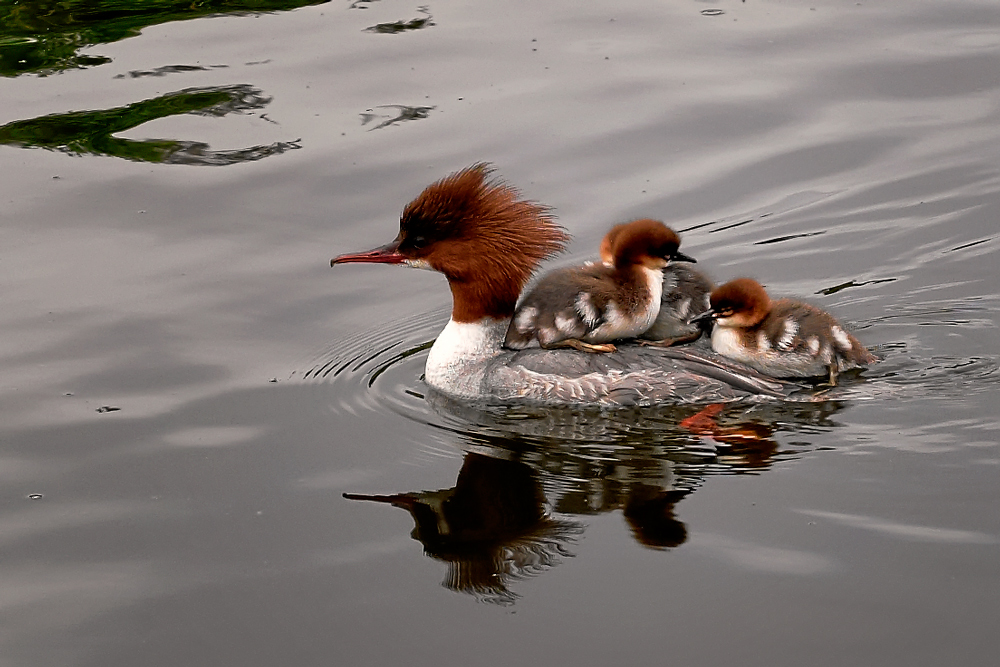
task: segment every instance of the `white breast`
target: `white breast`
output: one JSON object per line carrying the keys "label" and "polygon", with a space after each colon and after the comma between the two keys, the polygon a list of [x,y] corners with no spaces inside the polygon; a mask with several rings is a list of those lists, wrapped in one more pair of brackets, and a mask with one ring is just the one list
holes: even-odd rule
{"label": "white breast", "polygon": [[659,270],[642,267],[642,271],[645,278],[650,295],[650,300],[645,310],[639,313],[623,337],[630,337],[640,335],[650,328],[657,317],[660,309],[663,290],[663,273]]}
{"label": "white breast", "polygon": [[722,355],[736,360],[743,361],[749,358],[749,351],[743,343],[737,330],[733,328],[716,325],[713,329],[711,341],[713,350]]}
{"label": "white breast", "polygon": [[463,323],[450,320],[429,351],[425,367],[425,381],[435,389],[456,397],[471,398],[482,396],[482,383],[487,362],[499,354],[509,324],[508,320],[486,320],[474,323]]}

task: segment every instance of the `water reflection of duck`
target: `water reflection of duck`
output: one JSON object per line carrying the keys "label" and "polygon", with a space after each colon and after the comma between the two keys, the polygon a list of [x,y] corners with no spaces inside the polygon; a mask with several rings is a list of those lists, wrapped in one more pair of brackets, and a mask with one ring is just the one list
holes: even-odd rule
{"label": "water reflection of duck", "polygon": [[469,453],[465,458],[455,486],[451,489],[405,493],[385,496],[354,494],[344,494],[345,498],[387,503],[408,511],[416,524],[411,536],[422,543],[426,555],[449,564],[445,586],[452,590],[474,594],[490,601],[507,602],[514,598],[508,582],[551,567],[567,554],[566,545],[581,529],[576,523],[552,519],[544,510],[545,498],[539,483],[529,467],[520,462]]}
{"label": "water reflection of duck", "polygon": [[541,402],[555,404],[648,405],[652,404],[724,402],[760,396],[785,397],[789,388],[741,365],[691,349],[648,349],[635,346],[623,347],[614,355],[585,355],[572,350],[502,350],[502,344],[521,291],[540,262],[562,250],[568,238],[543,206],[521,199],[516,189],[490,177],[491,169],[480,163],[430,185],[404,209],[395,241],[368,252],[345,254],[331,260],[331,265],[360,262],[397,264],[440,271],[447,277],[453,296],[452,317],[431,348],[425,366],[425,380],[433,389],[461,399],[491,399]]}
{"label": "water reflection of duck", "polygon": [[[687,540],[688,528],[675,514],[677,503],[699,487],[707,474],[766,468],[783,455],[775,438],[777,431],[831,426],[830,416],[842,406],[833,402],[821,404],[795,404],[773,413],[768,405],[711,407],[680,421],[678,413],[650,414],[648,426],[625,417],[543,409],[548,418],[484,410],[477,418],[466,409],[460,414],[467,427],[475,423],[473,431],[461,435],[467,451],[454,488],[385,495],[345,494],[348,499],[386,503],[406,510],[414,520],[413,538],[423,543],[426,555],[449,564],[444,586],[494,602],[510,603],[518,596],[509,588],[513,581],[548,570],[570,555],[569,548],[584,527],[572,518],[621,511],[636,541],[652,549],[676,548]],[[584,435],[582,440],[559,439],[558,433]]]}

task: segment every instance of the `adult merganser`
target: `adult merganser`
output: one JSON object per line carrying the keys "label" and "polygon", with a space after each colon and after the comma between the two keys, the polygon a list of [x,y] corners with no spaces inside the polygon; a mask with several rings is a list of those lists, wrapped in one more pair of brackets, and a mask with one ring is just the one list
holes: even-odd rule
{"label": "adult merganser", "polygon": [[504,345],[513,350],[538,345],[546,349],[566,347],[592,352],[612,352],[617,349],[610,341],[639,336],[652,325],[660,309],[664,270],[670,261],[696,261],[679,251],[680,238],[660,221],[643,219],[617,226],[614,239],[608,251],[612,259],[611,264],[594,264],[556,269],[548,273],[521,299],[505,337]]}
{"label": "adult merganser", "polygon": [[[663,271],[661,304],[654,323],[638,337],[644,340],[643,344],[667,347],[697,340],[704,330],[703,322],[690,323],[691,319],[710,309],[709,297],[714,285],[708,277],[687,263],[670,262]],[[612,251],[612,245],[625,224],[613,226],[601,241],[600,255],[604,265],[613,266],[615,262]]]}
{"label": "adult merganser", "polygon": [[829,385],[834,386],[839,372],[873,363],[878,359],[828,313],[814,306],[790,299],[771,301],[765,289],[754,279],[740,277],[717,288],[711,294],[711,309],[696,319],[713,320],[712,347],[718,353],[752,367],[772,377],[828,377]]}
{"label": "adult merganser", "polygon": [[430,349],[425,366],[425,380],[432,389],[458,399],[521,400],[548,403],[616,405],[645,405],[660,403],[726,402],[758,395],[784,396],[787,388],[751,370],[694,350],[623,347],[614,355],[582,354],[573,350],[502,350],[502,344],[520,292],[539,263],[563,249],[568,236],[544,206],[521,199],[517,190],[494,177],[487,164],[476,164],[430,185],[404,208],[396,240],[368,252],[345,254],[331,260],[331,265],[358,262],[400,264],[439,271],[446,276],[454,298],[451,318]]}

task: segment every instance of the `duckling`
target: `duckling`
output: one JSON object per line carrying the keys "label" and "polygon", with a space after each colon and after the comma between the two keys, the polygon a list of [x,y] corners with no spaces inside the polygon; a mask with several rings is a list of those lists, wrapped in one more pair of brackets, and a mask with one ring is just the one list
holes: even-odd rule
{"label": "duckling", "polygon": [[[663,281],[660,310],[652,326],[639,336],[641,345],[668,347],[695,341],[711,326],[705,322],[690,323],[690,319],[703,313],[710,308],[709,297],[714,285],[708,277],[687,263],[671,262],[663,271]],[[612,227],[602,240],[600,247],[600,256],[605,265],[613,266],[612,243],[625,224]]]}
{"label": "duckling", "polygon": [[838,373],[876,362],[877,358],[827,312],[814,306],[791,299],[771,300],[763,286],[751,278],[738,278],[715,289],[710,296],[711,309],[694,318],[693,322],[710,320],[715,323],[711,338],[713,349],[720,354],[776,378],[801,377],[827,377],[829,386],[835,386]]}
{"label": "duckling", "polygon": [[613,352],[617,349],[610,341],[638,336],[652,326],[660,310],[663,286],[663,270],[670,261],[696,261],[679,251],[680,240],[676,233],[657,220],[641,219],[620,226],[609,244],[608,253],[613,265],[595,264],[557,269],[545,275],[521,301],[508,328],[504,343],[507,348],[523,349],[537,343],[543,348],[569,347],[586,352]]}

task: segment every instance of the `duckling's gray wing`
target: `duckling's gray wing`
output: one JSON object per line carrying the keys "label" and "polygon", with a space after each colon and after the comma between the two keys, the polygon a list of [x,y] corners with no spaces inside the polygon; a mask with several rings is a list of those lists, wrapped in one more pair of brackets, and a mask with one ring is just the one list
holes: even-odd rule
{"label": "duckling's gray wing", "polygon": [[641,337],[650,340],[676,339],[689,337],[701,332],[699,323],[689,324],[690,319],[707,311],[710,307],[710,294],[713,289],[712,281],[701,272],[684,263],[671,263],[664,271],[660,311],[654,323]]}
{"label": "duckling's gray wing", "polygon": [[504,341],[504,348],[516,350],[537,346],[549,347],[558,342],[570,338],[580,339],[603,323],[602,313],[589,296],[600,283],[600,276],[608,270],[602,266],[582,266],[556,269],[543,276],[537,284],[521,298],[507,331]]}

